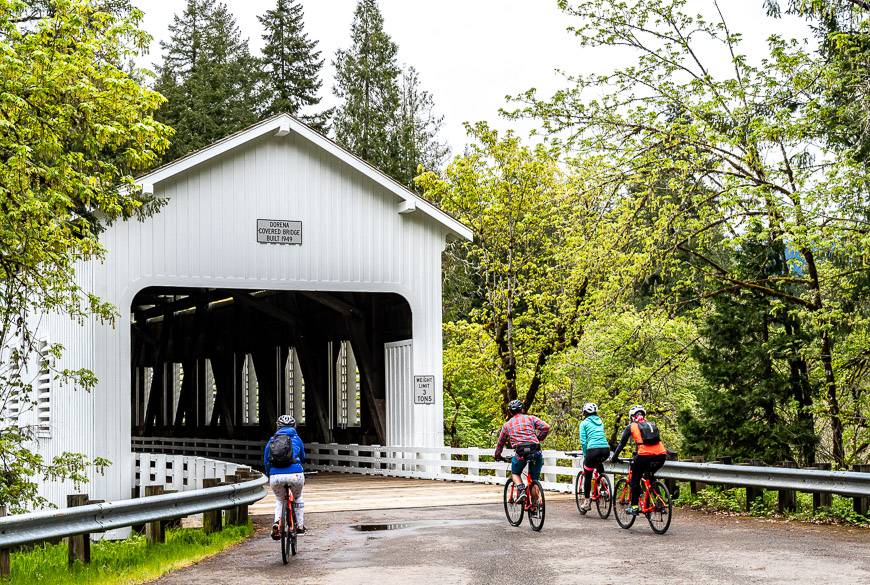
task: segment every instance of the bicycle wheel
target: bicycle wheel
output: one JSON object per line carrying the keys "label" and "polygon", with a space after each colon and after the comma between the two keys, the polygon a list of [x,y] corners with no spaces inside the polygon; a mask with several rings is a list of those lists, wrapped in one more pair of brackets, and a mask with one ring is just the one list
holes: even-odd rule
{"label": "bicycle wheel", "polygon": [[293,557],[297,554],[297,530],[298,526],[295,511],[295,503],[291,503],[289,507],[290,507],[290,513],[289,513],[291,522],[290,525],[291,526],[290,533],[290,548]]}
{"label": "bicycle wheel", "polygon": [[613,492],[615,496],[613,504],[613,508],[614,516],[619,526],[625,529],[630,528],[637,517],[626,513],[626,509],[630,504],[630,489],[628,484],[624,478],[620,478],[617,482]]}
{"label": "bicycle wheel", "polygon": [[530,492],[528,495],[530,499],[530,505],[528,513],[528,520],[532,529],[539,532],[543,526],[545,518],[545,500],[543,488],[539,482],[535,479],[529,488]]}
{"label": "bicycle wheel", "polygon": [[599,497],[595,502],[598,513],[602,519],[606,519],[609,517],[613,504],[613,500],[610,482],[606,475],[599,475],[598,485]]}
{"label": "bicycle wheel", "polygon": [[584,473],[582,471],[577,474],[575,482],[575,490],[574,488],[575,496],[575,503],[578,510],[582,516],[586,514],[587,510],[582,509],[581,504],[581,500],[583,497],[582,489],[584,477]]}
{"label": "bicycle wheel", "polygon": [[505,483],[503,500],[505,513],[509,523],[513,526],[519,526],[522,521],[524,513],[524,507],[522,503],[516,503],[517,490],[511,477],[509,478]]}
{"label": "bicycle wheel", "polygon": [[652,500],[650,505],[654,506],[654,510],[646,514],[648,520],[651,528],[656,534],[664,534],[668,529],[670,525],[672,516],[672,503],[669,491],[663,482],[655,481],[651,487],[648,497]]}
{"label": "bicycle wheel", "polygon": [[280,530],[280,537],[282,561],[284,565],[288,564],[288,550],[289,538],[288,523],[289,523],[287,507],[283,507]]}

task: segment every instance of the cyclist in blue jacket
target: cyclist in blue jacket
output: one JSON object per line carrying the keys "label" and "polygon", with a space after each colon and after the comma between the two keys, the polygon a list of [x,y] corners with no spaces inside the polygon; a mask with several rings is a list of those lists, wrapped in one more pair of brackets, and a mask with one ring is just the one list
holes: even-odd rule
{"label": "cyclist in blue jacket", "polygon": [[303,498],[304,476],[302,464],[305,459],[304,445],[295,428],[296,422],[291,415],[281,415],[277,420],[277,431],[266,444],[264,451],[264,467],[271,487],[276,498],[274,521],[271,533],[272,539],[280,540],[280,522],[283,510],[287,506],[288,490],[292,492],[296,505],[297,533],[304,533],[304,503]]}
{"label": "cyclist in blue jacket", "polygon": [[583,463],[584,470],[583,497],[580,507],[584,512],[591,509],[590,491],[593,471],[597,469],[600,475],[604,474],[603,464],[610,454],[610,446],[606,438],[603,421],[598,415],[598,406],[594,403],[586,403],[583,408],[584,419],[579,427],[579,438],[584,458]]}

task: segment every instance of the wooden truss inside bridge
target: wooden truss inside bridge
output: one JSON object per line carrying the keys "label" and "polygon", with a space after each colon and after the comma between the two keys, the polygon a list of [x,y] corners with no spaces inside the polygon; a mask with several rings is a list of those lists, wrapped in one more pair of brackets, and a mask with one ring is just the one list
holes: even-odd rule
{"label": "wooden truss inside bridge", "polygon": [[292,413],[306,441],[337,441],[342,443],[385,444],[386,436],[384,344],[411,338],[411,311],[407,302],[397,294],[153,287],[139,292],[132,305],[132,352],[131,385],[133,437],[168,436],[253,440],[266,439],[274,430],[275,417],[283,413]]}

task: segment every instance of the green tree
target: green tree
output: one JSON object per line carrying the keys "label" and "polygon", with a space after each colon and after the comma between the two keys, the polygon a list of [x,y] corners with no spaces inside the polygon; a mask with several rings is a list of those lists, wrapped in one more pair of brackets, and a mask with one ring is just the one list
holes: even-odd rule
{"label": "green tree", "polygon": [[[758,292],[746,290],[734,295],[721,295],[711,298],[701,328],[702,341],[692,351],[708,384],[697,386],[698,414],[686,410],[681,414],[687,454],[717,458],[723,456],[764,460],[772,464],[787,460],[809,465],[814,464],[816,437],[811,406],[814,393],[803,354],[813,341],[801,335],[798,323],[786,311],[775,311],[771,298]],[[746,240],[735,260],[744,278],[761,278],[784,274],[786,264],[784,251],[764,242]]]}
{"label": "green tree", "polygon": [[409,67],[402,75],[401,98],[397,121],[395,138],[397,165],[397,180],[405,185],[411,186],[420,166],[424,169],[440,169],[449,153],[445,144],[439,141],[439,133],[443,123],[443,117],[436,114],[432,94],[421,88],[418,73],[413,67]]}
{"label": "green tree", "polygon": [[321,102],[318,93],[322,84],[320,75],[323,64],[320,51],[316,51],[317,41],[310,40],[304,30],[304,11],[298,0],[277,0],[276,6],[258,18],[264,28],[262,56],[264,67],[264,99],[266,103],[263,115],[269,116],[283,112],[298,116],[308,124],[322,132],[326,132],[331,111],[303,114],[303,110],[317,106]]}
{"label": "green tree", "polygon": [[351,47],[347,50],[338,50],[333,64],[336,70],[334,92],[341,102],[336,111],[333,123],[337,142],[384,172],[394,177],[400,176],[394,137],[395,122],[401,101],[398,80],[401,71],[397,61],[398,47],[384,30],[383,17],[375,0],[360,0],[356,8],[351,28]]}
{"label": "green tree", "polygon": [[185,11],[174,16],[169,41],[161,42],[164,55],[163,63],[156,67],[159,75],[155,88],[168,99],[158,113],[158,119],[174,128],[176,133],[171,145],[165,154],[164,160],[174,159],[207,145],[255,122],[259,114],[258,90],[259,64],[249,51],[247,41],[242,39],[234,18],[225,5],[215,0],[187,0]]}
{"label": "green tree", "polygon": [[147,47],[149,37],[140,30],[141,12],[105,11],[102,3],[79,0],[54,0],[51,11],[33,18],[30,4],[12,0],[0,0],[0,42],[4,48],[0,63],[0,194],[0,364],[0,408],[6,417],[0,428],[0,503],[15,510],[45,504],[37,492],[36,477],[84,482],[89,464],[106,465],[104,460],[89,461],[83,454],[65,453],[46,461],[36,448],[37,426],[33,416],[33,381],[39,370],[49,370],[58,383],[88,390],[96,380],[87,369],[58,370],[55,365],[64,348],[39,337],[39,316],[49,313],[67,314],[74,319],[113,319],[114,309],[80,287],[74,277],[77,263],[101,257],[103,250],[97,238],[105,222],[154,212],[157,203],[144,198],[133,182],[133,175],[154,163],[168,144],[169,129],[153,117],[163,98],[136,81],[144,72],[125,73],[124,66]]}
{"label": "green tree", "polygon": [[[574,32],[585,47],[617,47],[637,54],[637,63],[611,72],[574,78],[572,85],[549,99],[539,100],[533,91],[526,93],[527,113],[542,119],[546,128],[565,137],[578,156],[594,159],[600,166],[598,185],[622,190],[626,208],[645,209],[658,227],[645,238],[650,270],[684,279],[700,299],[751,291],[768,297],[773,311],[789,313],[804,334],[813,336],[813,352],[806,355],[811,377],[819,380],[824,418],[829,427],[816,429],[826,437],[819,445],[837,464],[845,465],[844,421],[840,404],[837,339],[843,338],[854,316],[845,309],[844,293],[854,289],[854,279],[868,271],[866,216],[868,186],[865,165],[850,152],[831,149],[820,129],[829,72],[825,60],[808,53],[801,43],[771,36],[769,54],[754,62],[740,51],[740,36],[729,29],[723,17],[710,20],[685,14],[683,0],[654,0],[609,4],[590,0],[574,3],[564,0],[559,4],[578,21]],[[783,274],[744,278],[734,264],[715,261],[723,249],[731,256],[744,245],[749,220],[756,220],[763,229],[752,237],[795,251]],[[658,196],[661,180],[680,198]],[[837,258],[849,260],[850,268],[844,270]],[[727,71],[710,63],[729,63]]]}

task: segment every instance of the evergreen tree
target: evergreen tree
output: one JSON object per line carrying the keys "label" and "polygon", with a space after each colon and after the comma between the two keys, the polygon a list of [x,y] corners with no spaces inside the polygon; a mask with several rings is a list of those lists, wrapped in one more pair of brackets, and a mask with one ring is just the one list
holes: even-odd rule
{"label": "evergreen tree", "polygon": [[328,131],[328,121],[331,111],[305,115],[299,113],[305,108],[316,106],[321,101],[318,92],[323,82],[319,78],[323,63],[320,51],[316,51],[317,41],[310,40],[304,30],[304,10],[298,0],[277,0],[276,7],[258,18],[265,30],[263,37],[265,44],[262,53],[264,69],[264,98],[266,105],[263,114],[268,116],[284,112],[300,117],[305,122],[323,132]]}
{"label": "evergreen tree", "polygon": [[161,43],[164,53],[164,62],[157,67],[158,80],[155,88],[169,100],[158,113],[158,118],[175,129],[175,136],[164,158],[169,160],[182,156],[255,122],[258,114],[257,90],[258,62],[249,52],[247,41],[242,39],[234,18],[225,5],[214,0],[188,0],[184,13],[175,16],[170,29],[170,41]]}
{"label": "evergreen tree", "polygon": [[[748,459],[761,459],[771,464],[787,460],[810,464],[814,462],[816,442],[812,412],[812,389],[807,373],[807,365],[802,356],[803,350],[812,341],[801,336],[799,324],[768,297],[746,290],[738,295],[726,294],[713,297],[711,309],[700,329],[705,341],[694,348],[693,353],[707,384],[697,388],[698,414],[681,413],[681,425],[685,441],[685,454],[700,454],[712,458],[727,456]],[[736,253],[741,272],[747,277],[781,276],[787,272],[785,249],[781,244],[756,242],[750,241]]]}
{"label": "evergreen tree", "polygon": [[441,167],[448,153],[447,146],[438,140],[438,134],[443,123],[443,116],[438,116],[434,110],[434,102],[431,93],[421,88],[416,68],[410,67],[403,74],[401,92],[401,98],[395,142],[397,148],[398,168],[397,180],[406,185],[412,185],[414,177],[418,175],[418,166],[422,165],[425,170],[432,170]]}
{"label": "evergreen tree", "polygon": [[336,72],[334,92],[342,101],[336,112],[334,120],[335,138],[340,144],[389,175],[398,178],[401,174],[394,137],[397,115],[401,104],[398,80],[401,71],[397,61],[397,46],[383,29],[383,17],[375,0],[360,0],[356,8],[351,29],[352,47],[347,50],[339,50],[334,61]]}

